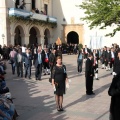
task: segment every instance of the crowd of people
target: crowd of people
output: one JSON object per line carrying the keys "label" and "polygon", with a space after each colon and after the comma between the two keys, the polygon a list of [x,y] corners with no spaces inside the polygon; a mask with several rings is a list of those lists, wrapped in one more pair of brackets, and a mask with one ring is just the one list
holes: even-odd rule
{"label": "crowd of people", "polygon": [[2,60],[4,59],[0,59],[0,119],[3,120],[17,120],[15,119],[19,116],[18,115],[16,111],[15,106],[13,102],[9,88],[7,86],[5,78],[6,70],[6,65],[5,61]]}
{"label": "crowd of people", "polygon": [[113,44],[112,47],[106,47],[105,45],[103,49],[96,49],[90,50],[92,49],[87,48],[87,46],[81,50],[79,51],[78,58],[77,63],[78,61],[78,72],[82,73],[82,66],[84,59],[85,61],[85,76],[86,90],[86,94],[89,95],[94,95],[95,93],[93,91],[93,82],[94,76],[96,80],[100,80],[98,78],[98,66],[101,65],[101,69],[105,69],[107,71],[111,71],[112,76],[113,74],[113,79],[109,89],[108,92],[108,93],[111,97],[110,110],[110,120],[119,120],[120,118],[120,113],[119,115],[120,107],[120,102],[119,104],[120,98],[120,50],[119,45],[115,44]]}
{"label": "crowd of people", "polygon": [[[111,71],[111,73],[113,76],[113,82],[115,78],[120,79],[120,49],[118,45],[114,44],[110,47],[108,47],[104,46],[104,48],[98,49],[89,49],[86,44],[85,47],[80,49],[78,45],[76,44],[67,44],[65,48],[61,45],[51,44],[53,45],[48,46],[48,48],[44,47],[43,49],[41,45],[34,46],[36,45],[31,45],[29,48],[25,46],[27,45],[19,46],[15,46],[13,47],[12,45],[8,46],[4,45],[2,48],[0,45],[0,53],[1,57],[4,61],[8,60],[11,65],[12,72],[13,76],[16,73],[18,77],[22,77],[26,78],[31,79],[31,68],[33,64],[35,68],[35,80],[37,80],[41,81],[42,77],[42,72],[44,75],[48,75],[50,76],[49,81],[52,85],[54,90],[55,98],[58,112],[59,111],[63,111],[63,105],[62,107],[63,101],[63,94],[65,94],[66,87],[70,88],[69,87],[68,78],[67,74],[66,67],[62,62],[62,53],[64,53],[64,49],[68,55],[72,54],[76,54],[78,55],[77,60],[77,69],[79,73],[82,73],[83,63],[85,63],[85,72],[86,94],[89,95],[94,95],[93,88],[93,79],[99,80],[98,75],[99,68],[104,69],[107,71]],[[118,98],[120,93],[119,88],[115,89],[117,84],[117,87],[120,87],[118,82],[116,82],[112,83],[108,93],[111,97],[112,95],[110,111],[112,115],[113,118],[117,116],[120,116],[116,113],[118,112],[114,113],[113,107],[116,107],[115,104],[119,98]],[[0,66],[1,71],[5,74],[4,64],[2,63]],[[9,88],[5,87],[6,92],[9,92]],[[5,81],[3,78],[1,80]]]}

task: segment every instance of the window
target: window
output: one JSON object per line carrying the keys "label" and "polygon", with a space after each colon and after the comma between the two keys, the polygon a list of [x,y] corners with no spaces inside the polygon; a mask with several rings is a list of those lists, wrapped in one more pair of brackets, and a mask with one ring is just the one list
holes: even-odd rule
{"label": "window", "polygon": [[15,8],[19,8],[20,2],[19,0],[16,0],[15,4]]}
{"label": "window", "polygon": [[46,16],[48,13],[48,5],[46,4],[44,4],[44,12]]}
{"label": "window", "polygon": [[35,4],[35,0],[32,0],[32,9],[33,11],[36,7]]}

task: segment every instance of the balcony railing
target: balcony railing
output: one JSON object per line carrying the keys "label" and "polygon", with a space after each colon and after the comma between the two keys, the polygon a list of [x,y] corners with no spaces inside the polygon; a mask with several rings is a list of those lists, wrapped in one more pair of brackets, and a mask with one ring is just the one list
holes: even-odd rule
{"label": "balcony railing", "polygon": [[31,19],[39,20],[46,21],[54,23],[57,23],[57,19],[55,17],[51,17],[46,15],[40,14],[29,12],[25,10],[13,8],[10,8],[9,11],[9,16],[13,16],[24,17],[29,17]]}

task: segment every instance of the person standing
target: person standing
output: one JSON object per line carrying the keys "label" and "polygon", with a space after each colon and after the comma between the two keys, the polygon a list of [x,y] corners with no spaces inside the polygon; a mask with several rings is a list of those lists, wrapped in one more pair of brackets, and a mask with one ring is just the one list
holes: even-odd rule
{"label": "person standing", "polygon": [[50,75],[50,71],[49,62],[49,53],[47,48],[44,49],[45,53],[44,62],[43,60],[44,64],[44,75],[48,74],[49,75]]}
{"label": "person standing", "polygon": [[101,54],[102,60],[102,69],[103,69],[107,68],[105,66],[106,62],[106,58],[107,54],[106,56],[107,52],[107,48],[106,45],[103,49],[102,56]]}
{"label": "person standing", "polygon": [[118,74],[113,78],[112,82],[108,91],[108,95],[111,96],[110,109],[110,120],[120,120],[120,73]]}
{"label": "person standing", "polygon": [[83,60],[83,54],[81,50],[79,50],[77,62],[78,68],[78,72],[80,72],[81,74],[82,70]]}
{"label": "person standing", "polygon": [[95,75],[95,79],[98,80],[99,80],[98,77],[98,64],[99,56],[97,52],[98,51],[94,49],[93,52],[93,58],[94,64],[93,64]]}
{"label": "person standing", "polygon": [[120,48],[117,52],[118,53],[118,57],[116,59],[115,57],[113,69],[113,74],[114,76],[118,74],[120,74]]}
{"label": "person standing", "polygon": [[53,68],[56,64],[56,50],[54,49],[52,49],[52,52],[49,57],[49,62],[51,74],[49,81],[52,82],[51,80],[52,78],[52,72]]}
{"label": "person standing", "polygon": [[62,59],[59,55],[56,60],[57,63],[54,67],[52,73],[52,83],[54,91],[56,102],[58,112],[59,111],[63,111],[63,94],[65,94],[66,83],[67,85],[68,83],[67,73],[66,70],[66,66],[62,64]]}
{"label": "person standing", "polygon": [[15,57],[15,64],[17,68],[17,74],[19,78],[19,76],[23,77],[23,55],[21,47],[20,49],[19,47],[18,52]]}
{"label": "person standing", "polygon": [[86,60],[88,56],[88,55],[90,52],[90,51],[87,47],[87,46],[86,44],[84,49],[83,47],[84,59]]}
{"label": "person standing", "polygon": [[9,57],[10,55],[10,59],[12,70],[12,74],[15,74],[15,57],[17,53],[15,50],[15,48],[12,48],[14,49],[10,52]]}
{"label": "person standing", "polygon": [[88,57],[86,61],[85,67],[85,71],[86,85],[86,94],[89,95],[93,95],[96,93],[93,93],[93,80],[94,74],[93,63],[93,59],[92,61],[93,56],[92,53],[89,53]]}
{"label": "person standing", "polygon": [[115,57],[115,53],[114,48],[111,48],[111,58],[110,67],[111,73],[112,75],[112,70],[114,63]]}
{"label": "person standing", "polygon": [[25,43],[21,48],[22,48],[22,53],[25,54],[26,52],[26,48],[27,50],[26,45]]}
{"label": "person standing", "polygon": [[31,54],[29,49],[26,49],[26,53],[23,57],[23,61],[25,66],[25,78],[28,76],[29,79],[31,79],[31,72],[32,60],[33,58]]}
{"label": "person standing", "polygon": [[41,80],[42,69],[43,59],[42,49],[38,49],[36,55],[35,53],[33,63],[35,67],[35,76],[36,80]]}
{"label": "person standing", "polygon": [[107,57],[106,62],[107,62],[106,66],[106,70],[109,71],[110,71],[110,67],[111,59],[111,54],[109,46],[107,49],[107,55],[106,53]]}

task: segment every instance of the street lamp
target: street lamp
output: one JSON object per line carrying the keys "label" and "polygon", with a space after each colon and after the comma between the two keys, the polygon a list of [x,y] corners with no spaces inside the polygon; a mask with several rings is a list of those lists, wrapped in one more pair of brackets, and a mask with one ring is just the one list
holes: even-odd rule
{"label": "street lamp", "polygon": [[2,34],[3,44],[4,46],[4,40],[5,36],[6,35]]}

